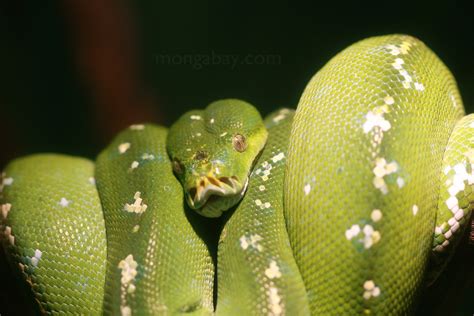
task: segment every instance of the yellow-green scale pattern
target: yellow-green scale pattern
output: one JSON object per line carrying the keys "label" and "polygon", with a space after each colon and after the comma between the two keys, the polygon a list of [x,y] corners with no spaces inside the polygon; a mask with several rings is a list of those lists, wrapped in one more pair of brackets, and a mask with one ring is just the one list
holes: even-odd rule
{"label": "yellow-green scale pattern", "polygon": [[452,75],[437,57],[421,42],[409,36],[395,35],[367,39],[353,45],[341,52],[313,77],[301,97],[295,117],[290,140],[285,191],[285,214],[291,245],[307,290],[312,315],[371,314],[379,315],[404,314],[412,311],[423,280],[432,243],[436,215],[443,155],[452,129],[463,114],[463,107]]}
{"label": "yellow-green scale pattern", "polygon": [[251,174],[247,191],[243,199],[225,223],[218,247],[218,282],[217,315],[309,315],[309,307],[303,282],[295,262],[290,246],[283,216],[283,185],[289,136],[294,110],[283,109],[268,116],[264,121],[269,133],[266,145]]}
{"label": "yellow-green scale pattern", "polygon": [[[354,315],[404,315],[413,312],[418,295],[424,288],[424,282],[433,280],[445,265],[460,237],[473,208],[474,160],[474,119],[472,115],[462,118],[464,110],[454,79],[442,62],[421,42],[409,36],[392,35],[366,39],[342,51],[311,79],[301,98],[295,115],[288,109],[275,113],[264,121],[270,132],[262,156],[258,156],[267,136],[259,113],[252,107],[234,99],[216,101],[205,111],[190,111],[181,120],[176,131],[191,127],[167,140],[167,129],[152,125],[135,125],[119,134],[99,156],[95,168],[92,161],[62,155],[42,154],[18,159],[10,163],[0,177],[0,238],[14,269],[25,279],[42,311],[47,314],[173,315],[178,314],[213,315],[213,286],[217,284],[217,314],[222,315]],[[184,159],[175,162],[175,170],[188,192],[196,182],[196,175],[221,174],[245,180],[254,159],[258,157],[250,177],[248,192],[232,214],[228,211],[218,247],[218,278],[214,279],[215,223],[188,210],[183,199],[183,187],[173,174],[166,148]],[[239,194],[221,201],[211,197],[197,213],[215,217],[239,199]],[[207,151],[221,157],[209,163],[204,158]],[[192,166],[181,173],[181,166]]]}
{"label": "yellow-green scale pattern", "polygon": [[196,214],[184,210],[183,189],[172,173],[172,167],[166,152],[165,146],[167,129],[151,125],[136,125],[120,133],[98,157],[96,168],[96,177],[106,222],[108,258],[106,282],[105,313],[128,315],[177,314],[210,315],[214,309],[212,301],[214,268],[209,250],[195,227],[204,226],[203,220]]}
{"label": "yellow-green scale pattern", "polygon": [[30,286],[43,314],[72,313],[86,315],[100,315],[102,310],[106,255],[105,225],[98,193],[93,180],[94,164],[90,160],[62,155],[40,154],[18,159],[10,163],[0,179],[0,237],[11,261],[13,269],[20,272]]}
{"label": "yellow-green scale pattern", "polygon": [[438,203],[438,211],[434,233],[432,257],[429,278],[429,282],[434,281],[444,268],[461,238],[469,220],[474,206],[474,195],[473,191],[474,181],[474,115],[471,114],[462,118],[456,125],[451,135],[444,154]]}

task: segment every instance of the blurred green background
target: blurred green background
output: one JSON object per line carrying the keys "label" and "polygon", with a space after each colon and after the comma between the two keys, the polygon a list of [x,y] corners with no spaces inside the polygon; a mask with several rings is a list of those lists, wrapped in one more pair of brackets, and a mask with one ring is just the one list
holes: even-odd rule
{"label": "blurred green background", "polygon": [[[366,37],[394,33],[404,33],[416,36],[432,48],[451,70],[456,78],[468,113],[474,112],[474,32],[473,13],[468,7],[468,1],[422,2],[381,1],[372,3],[331,1],[300,4],[278,1],[259,3],[236,1],[129,1],[109,0],[85,1],[79,0],[59,1],[5,0],[0,3],[0,132],[3,137],[0,149],[0,169],[12,158],[35,152],[60,152],[93,158],[119,130],[134,122],[147,121],[169,125],[182,113],[193,108],[201,108],[215,99],[232,97],[244,99],[252,103],[265,114],[281,106],[295,107],[304,88],[311,76],[339,51],[354,42]],[[448,287],[464,305],[458,310],[471,315],[474,311],[473,250],[467,248],[455,260],[462,271],[470,271],[469,277],[453,274],[443,282],[461,283],[461,289]],[[11,277],[3,272],[5,261],[0,255],[0,315],[16,314],[22,304]],[[439,286],[427,295],[419,310],[441,315],[443,303],[438,296],[446,294],[446,288]]]}

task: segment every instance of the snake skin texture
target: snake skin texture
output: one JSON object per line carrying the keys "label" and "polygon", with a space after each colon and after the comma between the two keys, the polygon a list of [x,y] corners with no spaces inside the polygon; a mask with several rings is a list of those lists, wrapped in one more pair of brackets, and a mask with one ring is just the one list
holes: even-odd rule
{"label": "snake skin texture", "polygon": [[303,282],[295,262],[285,227],[283,212],[283,186],[288,142],[294,110],[283,109],[268,116],[264,121],[269,133],[267,143],[252,172],[245,197],[234,212],[225,223],[218,247],[218,282],[217,315],[309,315],[309,307]]}
{"label": "snake skin texture", "polygon": [[438,213],[436,218],[435,233],[433,242],[432,263],[432,268],[429,272],[428,281],[430,283],[434,282],[445,266],[450,258],[453,254],[455,248],[460,241],[459,235],[462,234],[464,227],[469,227],[469,221],[474,204],[474,195],[473,191],[474,179],[473,173],[474,167],[474,115],[471,114],[462,118],[456,125],[450,136],[443,159],[442,172],[440,182],[440,189],[438,203]]}
{"label": "snake skin texture", "polygon": [[203,226],[202,219],[196,214],[186,214],[183,203],[182,189],[172,172],[172,168],[166,152],[167,129],[150,125],[137,125],[119,134],[99,156],[97,162],[96,178],[104,211],[107,233],[108,262],[106,285],[105,310],[107,314],[162,314],[177,314],[210,315],[214,309],[212,304],[214,268],[209,249],[194,229],[193,225]]}
{"label": "snake skin texture", "polygon": [[104,290],[106,255],[106,244],[105,225],[99,198],[93,179],[94,165],[92,161],[66,156],[41,154],[15,160],[6,169],[0,181],[1,224],[0,229],[4,248],[10,256],[12,266],[20,272],[31,287],[42,312],[47,314],[58,313],[99,314],[102,309]]}
{"label": "snake skin texture", "polygon": [[285,191],[285,213],[291,244],[307,290],[313,315],[369,314],[382,315],[410,313],[421,289],[431,249],[437,209],[443,158],[451,131],[464,112],[455,82],[447,68],[422,42],[407,36],[383,36],[362,41],[351,46],[336,56],[311,79],[300,100],[291,133]]}
{"label": "snake skin texture", "polygon": [[404,34],[371,38],[355,43],[337,55],[310,80],[301,97],[296,111],[285,109],[273,113],[264,120],[252,105],[236,99],[221,100],[210,104],[207,109],[187,112],[169,130],[151,124],[131,126],[120,133],[98,157],[95,163],[86,159],[50,154],[35,155],[11,161],[0,178],[0,237],[13,269],[22,276],[44,314],[129,315],[406,315],[414,312],[420,294],[442,271],[468,225],[474,203],[474,115],[465,116],[461,99],[452,75],[436,55],[419,40]]}

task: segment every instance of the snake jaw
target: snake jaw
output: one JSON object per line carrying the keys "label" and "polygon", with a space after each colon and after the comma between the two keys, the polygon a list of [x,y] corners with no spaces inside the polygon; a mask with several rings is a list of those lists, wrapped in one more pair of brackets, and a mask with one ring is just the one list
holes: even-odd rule
{"label": "snake jaw", "polygon": [[188,190],[186,197],[189,206],[194,209],[199,209],[203,207],[211,196],[219,196],[223,197],[235,195],[242,191],[242,184],[238,180],[237,176],[227,177],[221,177],[217,178],[211,174],[207,176],[203,176],[198,178],[195,183],[195,186]]}

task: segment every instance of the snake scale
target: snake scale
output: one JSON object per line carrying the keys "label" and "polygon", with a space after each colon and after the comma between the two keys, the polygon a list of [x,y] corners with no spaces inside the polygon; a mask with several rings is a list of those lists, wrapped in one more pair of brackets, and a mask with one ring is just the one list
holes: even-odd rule
{"label": "snake scale", "polygon": [[253,105],[232,98],[213,102],[204,110],[194,110],[185,114],[169,129],[151,124],[133,125],[119,134],[94,162],[87,159],[55,154],[39,154],[16,159],[7,166],[0,180],[0,236],[12,267],[31,289],[40,311],[45,314],[198,315],[401,315],[413,313],[419,296],[427,284],[433,282],[446,264],[467,225],[474,200],[474,115],[465,116],[461,99],[452,75],[436,55],[419,40],[405,35],[390,35],[365,39],[343,50],[318,71],[305,88],[296,110],[281,109],[263,119]]}

